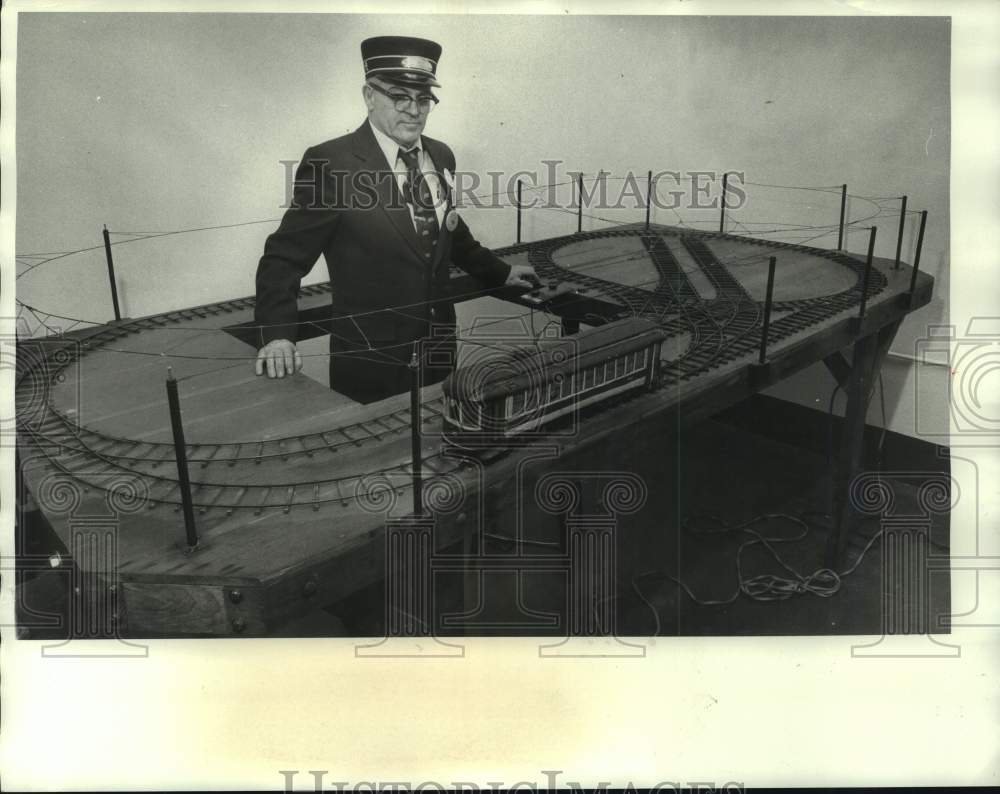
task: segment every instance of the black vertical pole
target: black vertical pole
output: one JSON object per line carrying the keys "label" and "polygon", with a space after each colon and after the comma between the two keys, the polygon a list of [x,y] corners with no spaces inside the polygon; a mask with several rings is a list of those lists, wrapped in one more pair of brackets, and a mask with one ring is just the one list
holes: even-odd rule
{"label": "black vertical pole", "polygon": [[724,173],[723,176],[722,184],[721,207],[719,232],[723,234],[725,226],[725,221],[726,199],[727,191],[728,173]]}
{"label": "black vertical pole", "polygon": [[422,493],[422,463],[421,440],[421,409],[419,397],[420,378],[419,341],[415,341],[409,366],[410,372],[411,445],[413,489],[413,509],[414,515],[419,516],[423,514]]}
{"label": "black vertical pole", "polygon": [[172,368],[168,367],[168,377],[166,382],[170,419],[172,428],[179,485],[181,493],[186,539],[189,549],[195,548],[198,544],[198,538],[196,529],[186,455],[186,448],[181,418],[177,384],[172,372]]}
{"label": "black vertical pole", "polygon": [[522,180],[519,179],[517,183],[517,226],[516,241],[519,245],[521,241],[521,228],[522,220],[521,215],[522,193]]}
{"label": "black vertical pole", "polygon": [[109,233],[105,224],[103,227],[103,238],[106,255],[108,270],[113,308],[116,321],[121,319],[113,261]]}
{"label": "black vertical pole", "polygon": [[867,293],[870,280],[870,276],[873,260],[873,253],[877,229],[874,225],[870,230],[870,234],[867,258],[862,282],[860,307],[858,317],[859,322],[864,318],[867,300]]}
{"label": "black vertical pole", "polygon": [[767,348],[770,320],[772,309],[774,284],[776,264],[776,256],[769,257],[768,275],[765,299],[764,313],[762,326],[760,350],[759,355],[759,363],[763,365],[766,361],[767,355]]}
{"label": "black vertical pole", "polygon": [[901,210],[897,244],[894,266],[894,269],[899,269],[900,265],[901,250],[903,241],[907,203],[907,196],[904,195],[901,199]]}
{"label": "black vertical pole", "polygon": [[837,247],[838,250],[843,250],[845,224],[845,220],[847,193],[847,185],[843,184],[841,187],[841,202],[839,226],[838,244]]}
{"label": "black vertical pole", "polygon": [[582,219],[583,197],[583,174],[579,173],[577,182],[578,186],[578,206],[577,221],[578,219],[577,230],[578,233],[582,232]]}
{"label": "black vertical pole", "polygon": [[647,179],[647,188],[646,209],[645,228],[648,232],[650,223],[650,212],[652,188],[652,171],[649,169]]}
{"label": "black vertical pole", "polygon": [[927,210],[921,211],[921,217],[912,272],[909,290],[912,295],[915,289],[917,275],[919,267],[922,247],[927,217]]}

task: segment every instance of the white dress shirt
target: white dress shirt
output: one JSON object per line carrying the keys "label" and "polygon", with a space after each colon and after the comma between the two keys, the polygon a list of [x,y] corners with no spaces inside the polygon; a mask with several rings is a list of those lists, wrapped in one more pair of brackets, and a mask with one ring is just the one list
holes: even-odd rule
{"label": "white dress shirt", "polygon": [[[445,196],[432,159],[424,146],[422,139],[417,145],[419,149],[418,164],[427,181],[428,186],[434,199],[434,209],[439,225],[443,224],[446,205]],[[407,175],[407,167],[398,154],[401,146],[368,120],[378,144],[384,155],[390,170],[394,172],[398,188],[402,192]],[[413,206],[408,204],[412,221],[416,230]]]}

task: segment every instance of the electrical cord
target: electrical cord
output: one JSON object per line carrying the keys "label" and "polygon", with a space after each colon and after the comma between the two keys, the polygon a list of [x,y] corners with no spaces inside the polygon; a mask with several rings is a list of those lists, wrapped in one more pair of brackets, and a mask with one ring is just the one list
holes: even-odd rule
{"label": "electrical cord", "polygon": [[484,537],[497,541],[515,545],[527,545],[560,549],[562,545],[558,542],[552,541],[535,540],[524,538],[516,538],[495,533],[483,532]]}
{"label": "electrical cord", "polygon": [[[800,572],[787,563],[776,550],[774,544],[798,542],[806,537],[811,526],[801,516],[822,514],[810,512],[797,515],[778,513],[762,514],[740,524],[730,525],[715,514],[704,514],[687,519],[681,526],[685,531],[696,536],[743,533],[752,536],[739,545],[736,556],[737,587],[731,596],[711,600],[700,597],[682,580],[663,570],[645,571],[633,577],[631,583],[633,591],[654,615],[657,636],[662,628],[658,611],[638,586],[641,580],[655,577],[669,579],[679,586],[694,603],[703,606],[719,606],[734,603],[741,595],[758,602],[781,601],[806,594],[828,599],[839,591],[844,577],[853,573],[861,563],[874,543],[882,537],[881,529],[870,538],[850,568],[838,572],[824,566],[809,573]],[[744,573],[743,554],[750,546],[761,545],[770,552],[773,559],[788,575],[767,573],[748,576]],[[766,536],[752,528],[755,524],[784,519],[802,528],[802,532],[790,537]],[[695,527],[695,519],[707,519],[715,524],[717,528]]]}

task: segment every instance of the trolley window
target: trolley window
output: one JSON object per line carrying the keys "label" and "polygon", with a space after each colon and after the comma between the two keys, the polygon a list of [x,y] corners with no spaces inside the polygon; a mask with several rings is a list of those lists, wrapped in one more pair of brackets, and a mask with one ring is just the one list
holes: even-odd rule
{"label": "trolley window", "polygon": [[525,410],[526,392],[524,391],[519,391],[513,395],[512,400],[511,415],[516,415],[521,413]]}

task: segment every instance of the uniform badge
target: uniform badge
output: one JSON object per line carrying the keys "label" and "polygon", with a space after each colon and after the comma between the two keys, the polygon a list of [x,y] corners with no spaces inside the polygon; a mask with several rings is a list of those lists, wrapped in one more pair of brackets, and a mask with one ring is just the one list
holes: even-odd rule
{"label": "uniform badge", "polygon": [[401,66],[405,69],[416,69],[433,72],[433,67],[430,61],[424,57],[416,56],[404,56],[401,61]]}
{"label": "uniform badge", "polygon": [[445,217],[445,227],[450,232],[454,232],[457,227],[459,219],[459,216],[456,210],[452,209],[448,211]]}

